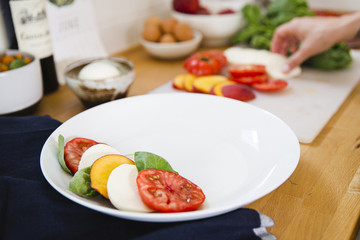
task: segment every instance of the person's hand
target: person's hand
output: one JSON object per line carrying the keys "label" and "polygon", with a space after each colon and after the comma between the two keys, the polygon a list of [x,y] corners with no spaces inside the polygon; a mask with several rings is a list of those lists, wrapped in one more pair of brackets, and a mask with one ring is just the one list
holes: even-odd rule
{"label": "person's hand", "polygon": [[274,34],[271,47],[271,51],[287,56],[288,50],[292,54],[288,59],[286,63],[282,68],[285,73],[300,65],[307,59],[312,56],[322,52],[330,48],[335,44],[340,42],[349,40],[353,38],[360,27],[360,12],[349,15],[345,15],[341,17],[308,17],[296,18],[289,22],[282,25],[277,28]]}

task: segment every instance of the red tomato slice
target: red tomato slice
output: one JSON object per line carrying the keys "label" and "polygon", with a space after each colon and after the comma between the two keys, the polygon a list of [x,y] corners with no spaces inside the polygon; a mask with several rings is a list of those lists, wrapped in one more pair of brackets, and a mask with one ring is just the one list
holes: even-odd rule
{"label": "red tomato slice", "polygon": [[196,210],[205,200],[205,196],[201,189],[195,184],[178,174],[168,171],[153,169],[145,169],[140,171],[137,177],[137,184],[140,195],[144,203],[157,212],[180,212]]}
{"label": "red tomato slice", "polygon": [[256,83],[252,84],[252,87],[258,90],[263,91],[274,91],[283,89],[289,84],[284,80],[271,80],[266,82],[260,83]]}
{"label": "red tomato slice", "polygon": [[244,84],[250,85],[254,83],[262,83],[268,81],[268,75],[266,74],[262,74],[260,75],[251,76],[235,77],[231,77],[230,79],[236,82]]}
{"label": "red tomato slice", "polygon": [[233,64],[235,65],[230,65],[228,68],[228,72],[234,77],[257,76],[256,75],[266,74],[266,69],[265,65],[253,64]]}
{"label": "red tomato slice", "polygon": [[336,17],[342,15],[339,12],[333,11],[319,10],[315,10],[315,15],[317,16],[330,17],[334,17],[334,16]]}
{"label": "red tomato slice", "polygon": [[93,140],[84,138],[75,138],[68,142],[67,142],[64,148],[64,159],[66,164],[70,171],[74,174],[78,171],[78,168],[79,162],[83,153],[89,148],[94,145],[99,143]]}

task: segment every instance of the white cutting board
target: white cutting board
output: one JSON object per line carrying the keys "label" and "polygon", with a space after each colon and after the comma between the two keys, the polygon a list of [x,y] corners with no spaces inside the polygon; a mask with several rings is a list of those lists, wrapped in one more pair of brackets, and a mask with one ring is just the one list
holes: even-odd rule
{"label": "white cutting board", "polygon": [[[299,77],[288,80],[288,87],[282,91],[274,92],[267,92],[267,93],[255,91],[256,98],[248,103],[259,107],[272,113],[277,116],[290,126],[295,133],[301,143],[311,143],[341,105],[355,86],[360,81],[360,51],[356,50],[351,51],[354,60],[349,69],[334,71],[322,71],[304,68],[302,73]],[[179,92],[173,89],[171,81],[150,92],[151,93]]]}

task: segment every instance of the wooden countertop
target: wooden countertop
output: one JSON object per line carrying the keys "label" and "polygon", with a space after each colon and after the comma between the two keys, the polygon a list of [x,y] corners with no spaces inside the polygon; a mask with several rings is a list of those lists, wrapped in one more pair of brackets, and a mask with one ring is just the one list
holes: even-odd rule
{"label": "wooden countertop", "polygon": [[[260,199],[246,206],[253,208],[274,219],[275,225],[268,230],[279,239],[318,239],[328,240],[333,239],[354,239],[359,228],[358,224],[360,211],[360,82],[352,92],[344,103],[311,144],[301,144],[301,155],[299,164],[290,178],[277,189]],[[152,58],[140,48],[135,48],[117,55],[128,59],[134,63],[136,70],[135,81],[129,92],[129,96],[141,95],[171,80],[175,75],[184,71],[182,67],[183,60],[175,61],[161,61]],[[56,92],[45,96],[36,110],[35,115],[48,115],[63,122],[86,109],[65,84],[59,88]]]}

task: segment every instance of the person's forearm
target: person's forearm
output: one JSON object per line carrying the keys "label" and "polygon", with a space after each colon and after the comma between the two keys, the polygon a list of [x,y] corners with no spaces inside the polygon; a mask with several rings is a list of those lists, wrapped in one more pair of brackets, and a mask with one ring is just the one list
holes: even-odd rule
{"label": "person's forearm", "polygon": [[340,20],[342,21],[343,29],[342,27],[342,32],[338,34],[339,38],[338,42],[342,42],[347,41],[354,39],[357,34],[360,30],[360,11],[349,14],[343,15]]}

